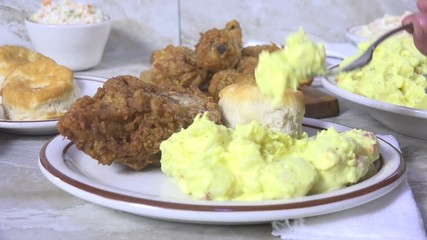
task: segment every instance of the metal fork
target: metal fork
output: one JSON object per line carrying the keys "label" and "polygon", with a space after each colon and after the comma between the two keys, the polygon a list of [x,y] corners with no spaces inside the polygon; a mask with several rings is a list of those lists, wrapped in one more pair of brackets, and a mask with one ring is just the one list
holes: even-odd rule
{"label": "metal fork", "polygon": [[326,77],[327,76],[335,75],[341,72],[346,72],[354,70],[362,67],[366,65],[371,61],[375,48],[382,42],[392,35],[400,31],[413,28],[412,23],[404,25],[403,25],[392,30],[386,33],[381,36],[368,47],[365,52],[352,62],[344,67],[340,67],[331,69],[326,73]]}

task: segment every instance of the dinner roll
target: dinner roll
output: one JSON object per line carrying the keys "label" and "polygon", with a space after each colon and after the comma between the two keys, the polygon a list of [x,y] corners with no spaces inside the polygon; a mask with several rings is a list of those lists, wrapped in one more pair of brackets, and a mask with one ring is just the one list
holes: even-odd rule
{"label": "dinner roll", "polygon": [[7,76],[3,84],[2,94],[3,96],[3,107],[5,118],[12,120],[41,120],[57,118],[65,114],[70,106],[77,97],[78,91],[78,87],[74,80],[72,71],[66,67],[59,65],[48,59],[43,59],[33,62],[28,62],[19,66]]}
{"label": "dinner roll", "polygon": [[17,67],[28,62],[36,61],[42,59],[49,59],[49,58],[41,54],[26,48],[18,46],[9,45],[5,45],[0,47],[0,101],[1,99],[1,93],[2,85],[6,77]]}
{"label": "dinner roll", "polygon": [[304,101],[302,92],[295,90],[287,90],[280,103],[273,105],[273,98],[263,95],[258,86],[254,83],[236,83],[228,86],[221,90],[219,103],[223,116],[223,120],[225,125],[232,128],[239,124],[246,124],[254,120],[258,122],[262,125],[270,128],[274,130],[286,133],[294,137],[298,137],[302,132],[302,122],[305,111]]}

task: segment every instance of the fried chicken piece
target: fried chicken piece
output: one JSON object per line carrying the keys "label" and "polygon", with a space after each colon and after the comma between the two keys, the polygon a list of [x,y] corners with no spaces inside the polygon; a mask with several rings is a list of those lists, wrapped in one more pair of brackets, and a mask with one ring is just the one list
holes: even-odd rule
{"label": "fried chicken piece", "polygon": [[166,48],[154,51],[152,55],[152,65],[151,80],[154,84],[164,86],[169,86],[171,83],[185,87],[189,87],[191,85],[195,85],[199,87],[205,83],[208,79],[207,71],[199,68],[196,63],[196,56],[194,51],[186,47],[168,45]]}
{"label": "fried chicken piece", "polygon": [[242,44],[242,35],[239,23],[235,20],[234,20],[227,23],[225,28],[220,30],[215,28],[211,29],[206,32],[201,34],[199,41],[196,45],[196,58],[197,66],[215,73],[225,69],[234,68],[238,62],[241,56]]}
{"label": "fried chicken piece", "polygon": [[253,74],[243,74],[234,69],[228,69],[216,73],[213,76],[208,89],[209,95],[213,97],[217,102],[219,99],[219,92],[225,87],[234,83],[248,82],[252,82],[255,83],[255,78]]}
{"label": "fried chicken piece", "polygon": [[209,97],[195,87],[185,88],[178,86],[170,88],[163,88],[144,82],[133,76],[119,76],[109,79],[97,92],[94,97],[86,96],[77,100],[66,114],[58,121],[58,129],[60,134],[71,140],[77,148],[89,155],[103,165],[109,165],[114,162],[118,162],[136,170],[142,169],[148,166],[158,166],[160,162],[160,152],[159,147],[160,143],[181,129],[189,126],[197,114],[209,111],[209,118],[216,123],[220,123],[221,114],[218,105]]}
{"label": "fried chicken piece", "polygon": [[263,45],[249,46],[242,49],[242,56],[236,67],[236,70],[241,73],[246,74],[254,74],[254,71],[258,63],[258,58],[259,54],[263,51],[267,51],[272,52],[280,49],[279,45],[274,44],[270,44],[272,45]]}
{"label": "fried chicken piece", "polygon": [[258,57],[261,52],[265,50],[269,52],[272,52],[280,49],[281,47],[273,43],[271,44],[260,45],[250,46],[244,47],[242,50],[242,57]]}
{"label": "fried chicken piece", "polygon": [[154,84],[155,86],[155,84],[152,80],[152,70],[150,69],[146,70],[145,70],[140,73],[139,79],[147,83]]}
{"label": "fried chicken piece", "polygon": [[241,58],[236,67],[236,69],[239,73],[246,74],[250,74],[254,75],[254,72],[256,67],[258,63],[258,57],[248,56]]}
{"label": "fried chicken piece", "polygon": [[242,33],[240,25],[238,21],[234,20],[227,22],[226,25],[225,30],[227,30],[238,42],[241,49],[242,47]]}

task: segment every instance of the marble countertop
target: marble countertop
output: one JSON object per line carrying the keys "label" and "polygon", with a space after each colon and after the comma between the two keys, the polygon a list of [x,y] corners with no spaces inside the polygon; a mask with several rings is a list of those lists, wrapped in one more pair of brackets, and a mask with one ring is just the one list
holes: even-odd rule
{"label": "marble countertop", "polygon": [[[164,221],[147,218],[103,207],[80,199],[71,195],[55,186],[44,177],[39,168],[37,159],[41,147],[55,135],[37,136],[26,136],[0,132],[0,194],[0,239],[123,239],[263,239],[279,239],[271,235],[272,228],[270,224],[234,226],[223,226],[188,224]],[[399,141],[403,155],[408,165],[408,181],[413,192],[424,222],[424,227],[427,227],[427,149],[424,145],[426,141],[403,135],[385,127],[371,117],[364,108],[339,98],[340,110],[340,116],[324,119],[323,120],[372,131],[378,134],[393,134]],[[138,76],[140,72],[149,67],[148,63],[134,62],[124,64],[112,61],[102,63],[95,68],[81,73],[91,75],[110,77],[125,74]]]}

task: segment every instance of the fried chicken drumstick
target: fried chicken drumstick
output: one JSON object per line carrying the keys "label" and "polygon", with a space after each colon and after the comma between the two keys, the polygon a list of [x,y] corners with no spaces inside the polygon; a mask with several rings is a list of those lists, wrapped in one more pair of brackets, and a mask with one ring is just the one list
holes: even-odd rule
{"label": "fried chicken drumstick", "polygon": [[160,152],[159,147],[160,143],[182,128],[189,127],[196,115],[208,111],[211,120],[220,123],[221,114],[218,106],[211,98],[202,93],[196,87],[186,88],[178,86],[163,88],[144,82],[133,76],[119,76],[109,79],[97,92],[94,97],[86,96],[77,100],[72,106],[66,115],[59,120],[58,127],[60,134],[71,140],[77,148],[89,155],[103,165],[109,165],[114,162],[118,162],[128,166],[133,169],[139,170],[151,165],[159,166]]}

